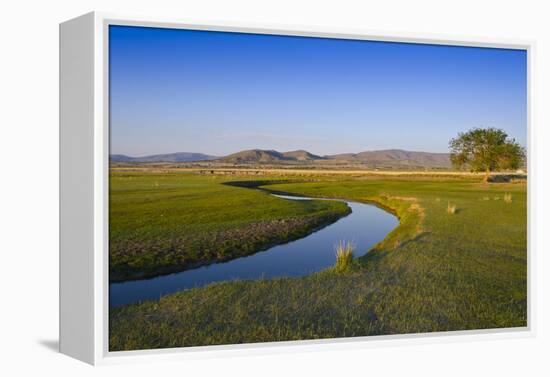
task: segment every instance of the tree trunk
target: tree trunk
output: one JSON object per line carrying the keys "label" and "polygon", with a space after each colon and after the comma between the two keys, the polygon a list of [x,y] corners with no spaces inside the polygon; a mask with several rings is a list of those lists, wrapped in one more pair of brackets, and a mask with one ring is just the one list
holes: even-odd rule
{"label": "tree trunk", "polygon": [[484,177],[484,182],[487,183],[489,182],[490,172],[490,168],[487,168],[486,170],[485,179]]}

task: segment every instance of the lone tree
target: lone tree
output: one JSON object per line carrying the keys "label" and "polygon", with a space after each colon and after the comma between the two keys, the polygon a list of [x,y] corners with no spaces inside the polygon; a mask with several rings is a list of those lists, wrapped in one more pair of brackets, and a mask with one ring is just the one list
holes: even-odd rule
{"label": "lone tree", "polygon": [[506,133],[502,130],[494,128],[474,128],[464,133],[459,133],[458,137],[451,139],[449,143],[451,161],[454,167],[461,169],[469,168],[472,171],[478,172],[482,171],[486,171],[486,180],[492,171],[511,170],[516,170],[522,166],[525,158],[525,153],[524,148],[517,143],[514,139],[510,139]]}

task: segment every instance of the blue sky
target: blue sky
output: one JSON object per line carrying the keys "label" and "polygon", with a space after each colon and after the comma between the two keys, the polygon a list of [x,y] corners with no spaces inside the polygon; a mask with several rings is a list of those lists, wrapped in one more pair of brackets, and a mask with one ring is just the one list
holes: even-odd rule
{"label": "blue sky", "polygon": [[526,144],[527,113],[526,52],[521,50],[462,47],[216,32],[120,26],[110,26],[110,116],[111,152],[135,156],[185,151],[224,155],[246,149],[275,149],[281,151],[304,149],[319,155],[393,148],[446,153],[450,138],[473,127],[498,127],[522,144]]}

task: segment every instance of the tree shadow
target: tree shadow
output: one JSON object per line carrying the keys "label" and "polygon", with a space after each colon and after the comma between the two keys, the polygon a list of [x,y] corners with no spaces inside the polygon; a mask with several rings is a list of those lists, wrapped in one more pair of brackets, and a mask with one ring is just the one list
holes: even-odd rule
{"label": "tree shadow", "polygon": [[403,242],[399,244],[398,248],[404,247],[410,243],[419,241],[420,240],[421,240],[432,233],[428,231],[424,231],[411,238],[406,240]]}
{"label": "tree shadow", "polygon": [[38,343],[45,348],[49,349],[50,351],[58,353],[59,351],[59,340],[51,340],[41,339],[43,340],[39,340]]}

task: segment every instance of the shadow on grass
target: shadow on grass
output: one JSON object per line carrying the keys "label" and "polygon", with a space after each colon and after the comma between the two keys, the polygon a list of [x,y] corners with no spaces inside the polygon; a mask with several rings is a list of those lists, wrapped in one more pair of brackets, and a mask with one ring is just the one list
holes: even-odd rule
{"label": "shadow on grass", "polygon": [[[432,232],[424,231],[415,236],[401,243],[400,244],[397,248],[401,248],[404,247],[413,242],[416,242],[421,240],[428,236]],[[457,211],[458,213],[458,208]]]}
{"label": "shadow on grass", "polygon": [[419,241],[431,234],[432,232],[424,231],[411,238],[406,240],[402,242],[392,250],[387,250],[383,248],[382,249],[376,248],[371,249],[367,254],[359,258],[360,263],[364,265],[377,261],[383,258],[387,253],[391,253],[393,251],[404,247],[411,243]]}

